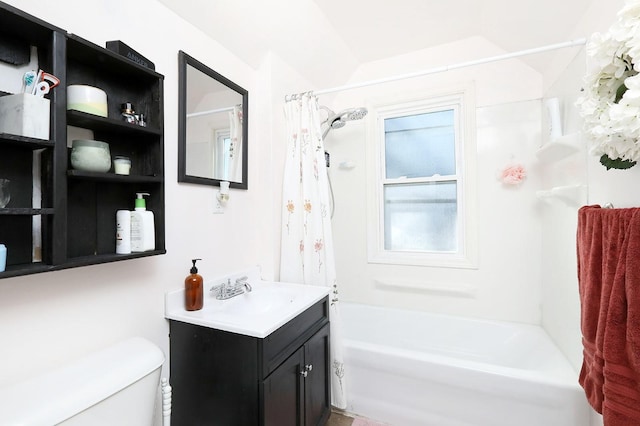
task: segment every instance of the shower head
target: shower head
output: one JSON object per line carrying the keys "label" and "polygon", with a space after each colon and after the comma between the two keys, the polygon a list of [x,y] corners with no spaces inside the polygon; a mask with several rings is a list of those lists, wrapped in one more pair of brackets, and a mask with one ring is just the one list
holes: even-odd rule
{"label": "shower head", "polygon": [[345,121],[338,117],[339,118],[337,118],[330,122],[329,127],[333,129],[337,129],[345,126],[346,125],[346,121]]}
{"label": "shower head", "polygon": [[363,118],[367,115],[368,111],[365,107],[353,108],[347,109],[340,112],[336,113],[326,107],[323,106],[320,108],[325,109],[328,113],[328,118],[321,124],[326,124],[327,126],[323,133],[323,140],[331,129],[337,129],[343,127],[347,124],[347,121],[359,120]]}
{"label": "shower head", "polygon": [[355,120],[359,120],[363,118],[367,115],[368,111],[367,109],[363,107],[358,107],[360,108],[354,108],[346,110],[341,116],[341,120],[351,121]]}
{"label": "shower head", "polygon": [[[338,128],[346,125],[346,122],[349,121],[359,120],[363,118],[368,112],[367,108],[362,107],[357,108],[352,108],[344,110],[338,113],[334,113],[333,111],[327,109],[329,114],[327,120],[324,122],[327,123],[334,128]],[[336,126],[336,122],[340,122],[340,124]]]}

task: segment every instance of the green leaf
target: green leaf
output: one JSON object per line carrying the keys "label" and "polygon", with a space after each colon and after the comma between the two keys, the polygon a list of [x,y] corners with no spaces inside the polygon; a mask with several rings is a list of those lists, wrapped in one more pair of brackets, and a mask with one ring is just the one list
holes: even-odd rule
{"label": "green leaf", "polygon": [[618,88],[616,92],[616,94],[614,102],[615,103],[617,104],[622,98],[624,94],[627,90],[627,88],[623,82]]}
{"label": "green leaf", "polygon": [[619,158],[611,159],[607,154],[603,154],[600,158],[600,163],[605,166],[607,170],[614,168],[615,169],[628,169],[636,165],[636,161],[627,160],[623,160]]}

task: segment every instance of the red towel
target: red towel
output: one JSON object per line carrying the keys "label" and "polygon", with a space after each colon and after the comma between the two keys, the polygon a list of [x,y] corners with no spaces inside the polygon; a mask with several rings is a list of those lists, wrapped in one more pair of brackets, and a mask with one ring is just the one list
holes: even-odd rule
{"label": "red towel", "polygon": [[603,416],[605,426],[640,426],[640,209],[602,209],[598,206],[585,206],[580,209],[578,215],[577,248],[579,290],[581,302],[581,326],[583,337],[583,364],[579,379],[591,406]]}

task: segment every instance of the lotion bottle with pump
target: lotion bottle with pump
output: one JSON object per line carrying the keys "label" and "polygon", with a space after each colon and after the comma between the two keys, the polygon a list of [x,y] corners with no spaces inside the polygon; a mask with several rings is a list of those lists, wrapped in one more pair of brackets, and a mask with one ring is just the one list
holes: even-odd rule
{"label": "lotion bottle with pump", "polygon": [[131,212],[127,210],[118,210],[116,213],[116,254],[127,254],[131,253]]}
{"label": "lotion bottle with pump", "polygon": [[190,271],[190,275],[187,276],[185,280],[185,309],[188,311],[194,311],[202,309],[203,305],[203,278],[197,273],[196,262],[202,259],[192,259],[193,266]]}
{"label": "lotion bottle with pump", "polygon": [[137,197],[135,201],[135,210],[131,212],[131,252],[141,252],[153,250],[155,249],[155,234],[154,217],[153,212],[146,210],[146,200],[142,197],[145,195],[151,195],[147,193],[136,193]]}

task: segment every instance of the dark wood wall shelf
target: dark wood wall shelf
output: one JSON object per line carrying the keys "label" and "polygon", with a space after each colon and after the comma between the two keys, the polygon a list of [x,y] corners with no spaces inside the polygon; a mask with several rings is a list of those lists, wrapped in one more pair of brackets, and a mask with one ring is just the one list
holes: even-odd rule
{"label": "dark wood wall shelf", "polygon": [[116,261],[135,259],[165,254],[167,250],[156,250],[152,251],[133,253],[128,254],[102,255],[83,256],[70,259],[70,263],[73,267],[78,266],[85,266],[104,263],[108,263]]}
{"label": "dark wood wall shelf", "polygon": [[51,271],[55,270],[52,266],[38,262],[33,263],[10,265],[7,266],[4,272],[0,272],[0,278],[6,278],[20,276],[28,274],[32,274]]}
{"label": "dark wood wall shelf", "polygon": [[25,215],[29,216],[40,215],[50,215],[54,214],[55,210],[51,208],[4,208],[0,210],[0,215]]}
{"label": "dark wood wall shelf", "polygon": [[121,255],[102,255],[88,256],[69,259],[66,263],[58,265],[50,265],[39,262],[33,262],[25,264],[9,265],[4,272],[0,272],[0,278],[6,278],[36,273],[57,271],[76,267],[87,266],[99,264],[108,263],[125,260],[137,259],[147,257],[166,254],[166,250],[155,250],[151,251]]}
{"label": "dark wood wall shelf", "polygon": [[[50,101],[50,136],[48,140],[32,138],[0,132],[0,177],[11,180],[11,201],[0,213],[0,242],[7,246],[8,253],[6,271],[0,273],[0,278],[17,276],[165,254],[165,241],[163,76],[126,58],[0,1],[0,60],[19,60],[34,47],[37,51],[39,68],[60,78],[60,84],[46,96]],[[146,207],[154,213],[156,247],[151,251],[121,255],[115,254],[115,216],[117,210],[133,210],[137,191],[150,193]],[[118,155],[130,157],[132,162],[131,175],[117,175],[112,171],[105,173],[91,173],[74,170],[70,162],[70,148],[67,144],[69,126],[93,131],[93,139],[108,142],[112,158]],[[103,117],[67,109],[67,85],[82,84],[98,87],[108,94],[108,117]],[[137,113],[145,114],[147,127],[123,122],[119,106],[125,102],[133,103]],[[42,199],[36,204],[33,200],[34,195]],[[12,94],[1,91],[0,96]]]}
{"label": "dark wood wall shelf", "polygon": [[137,134],[145,135],[146,134],[157,136],[162,135],[163,133],[162,129],[157,128],[145,127],[125,122],[119,119],[107,118],[94,115],[79,111],[71,110],[67,110],[67,124],[79,127],[90,128],[99,131],[104,131],[116,133]]}
{"label": "dark wood wall shelf", "polygon": [[26,149],[39,149],[48,147],[52,147],[55,145],[54,141],[27,137],[3,133],[0,133],[0,144],[9,144]]}
{"label": "dark wood wall shelf", "polygon": [[68,174],[69,178],[74,178],[92,180],[103,181],[137,183],[162,183],[164,178],[160,176],[147,176],[125,175],[118,175],[111,173],[106,173],[88,172],[73,170],[68,170]]}

